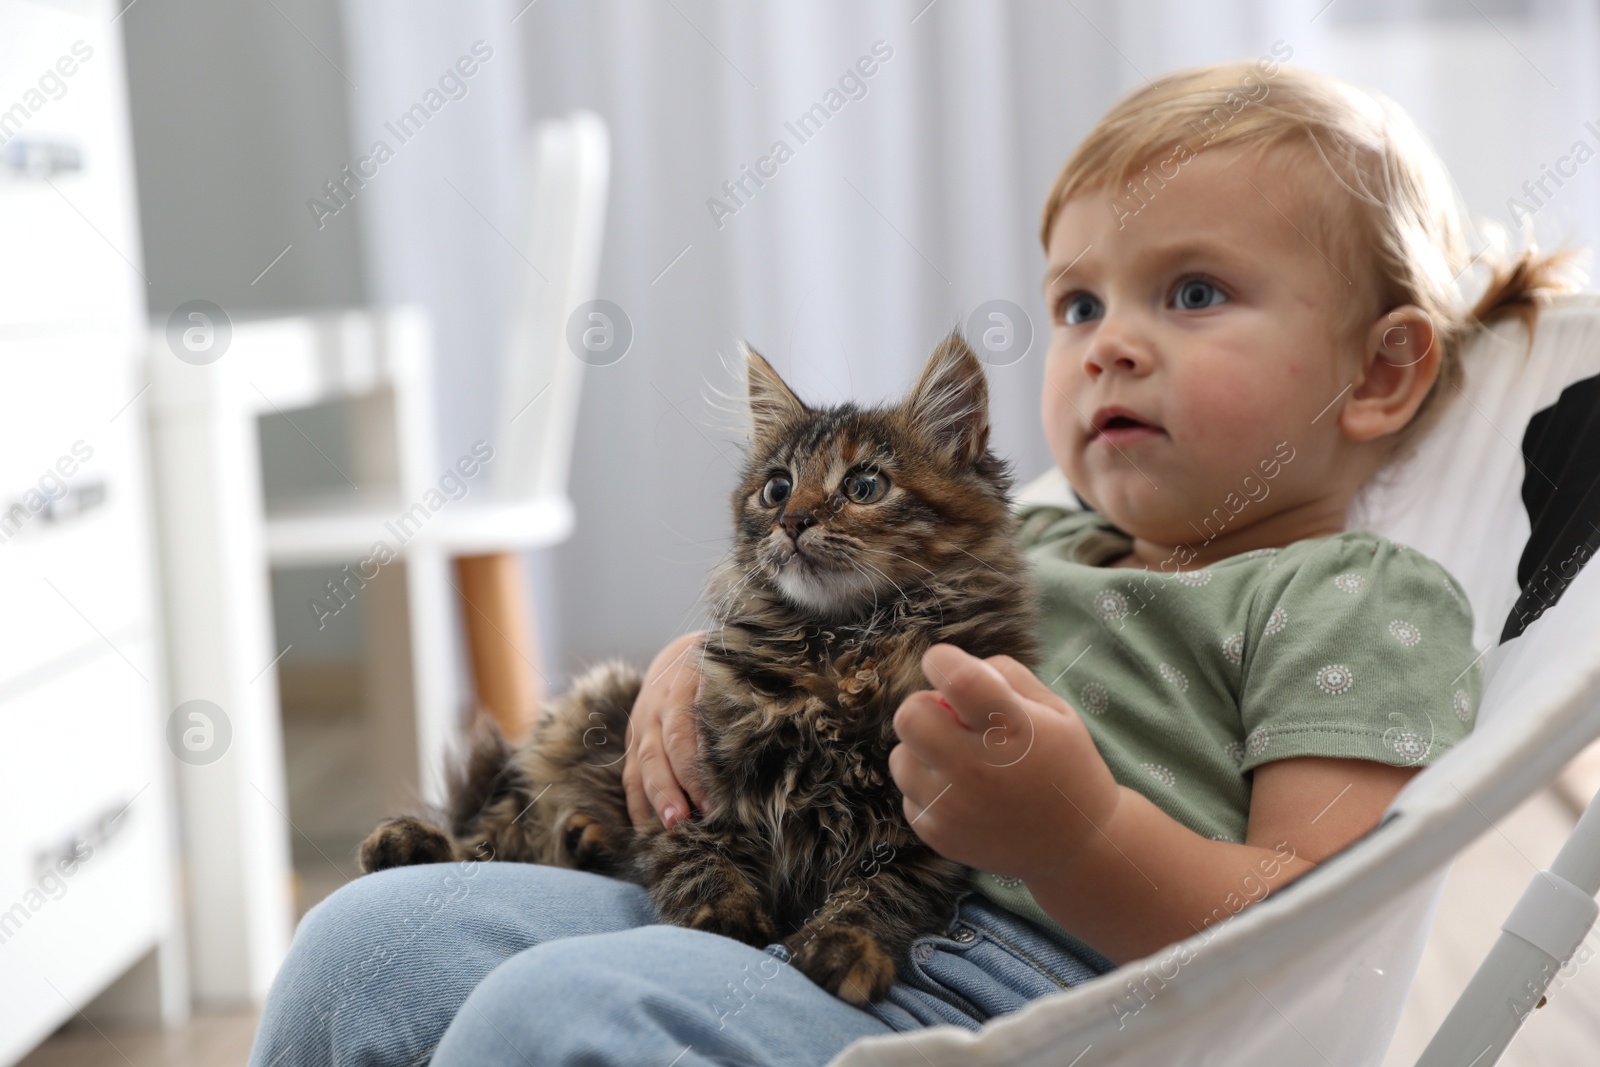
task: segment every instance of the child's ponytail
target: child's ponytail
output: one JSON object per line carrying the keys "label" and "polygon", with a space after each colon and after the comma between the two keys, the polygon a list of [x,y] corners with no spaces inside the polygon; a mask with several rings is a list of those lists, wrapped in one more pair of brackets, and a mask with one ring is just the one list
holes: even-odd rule
{"label": "child's ponytail", "polygon": [[[1457,264],[1466,263],[1455,275],[1460,280],[1472,269],[1487,270],[1488,277],[1481,296],[1469,307],[1460,295],[1452,298],[1432,287],[1417,284],[1404,292],[1408,300],[1422,306],[1433,317],[1441,358],[1436,380],[1410,423],[1392,437],[1390,462],[1397,464],[1413,453],[1420,440],[1436,425],[1454,395],[1460,393],[1466,381],[1462,353],[1471,337],[1510,315],[1518,319],[1526,329],[1526,344],[1521,346],[1523,358],[1531,354],[1539,310],[1558,294],[1581,289],[1586,281],[1583,265],[1587,250],[1569,247],[1542,255],[1529,234],[1524,248],[1514,253],[1508,251],[1509,237],[1504,226],[1493,220],[1480,220],[1473,228],[1485,243],[1484,250],[1467,262],[1464,240],[1438,240],[1436,245],[1449,250],[1448,269],[1455,272]],[[1416,243],[1405,258],[1411,263],[1426,261],[1420,243]],[[1397,261],[1395,277],[1404,277],[1405,268]],[[1465,220],[1463,209],[1457,217]]]}
{"label": "child's ponytail", "polygon": [[1534,330],[1538,309],[1548,303],[1553,295],[1581,288],[1581,279],[1577,277],[1579,249],[1565,248],[1548,255],[1541,255],[1532,243],[1509,260],[1503,257],[1491,265],[1488,287],[1469,313],[1470,320],[1481,327],[1507,315],[1516,315],[1531,334]]}

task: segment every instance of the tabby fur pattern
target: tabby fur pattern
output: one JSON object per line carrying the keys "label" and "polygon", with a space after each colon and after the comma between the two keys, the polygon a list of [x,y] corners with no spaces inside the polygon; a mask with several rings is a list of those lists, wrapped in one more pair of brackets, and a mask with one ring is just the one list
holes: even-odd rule
{"label": "tabby fur pattern", "polygon": [[888,768],[895,710],[910,693],[930,687],[919,662],[931,644],[948,641],[981,658],[1004,652],[1031,668],[1037,663],[1038,608],[1009,507],[1010,469],[989,447],[988,390],[982,365],[958,332],[934,350],[911,394],[899,406],[811,408],[801,402],[760,354],[745,349],[752,441],[742,479],[732,495],[736,544],[708,581],[713,628],[695,649],[703,681],[695,708],[708,810],[669,829],[632,827],[621,782],[629,715],[642,685],[640,672],[616,660],[593,667],[548,705],[529,743],[513,750],[491,729],[480,730],[467,761],[453,775],[445,830],[413,817],[385,822],[361,846],[362,869],[475,858],[541,863],[595,871],[643,884],[665,921],[763,946],[781,939],[793,964],[820,986],[857,1005],[881,999],[914,937],[944,930],[966,885],[966,868],[933,852],[912,831]]}

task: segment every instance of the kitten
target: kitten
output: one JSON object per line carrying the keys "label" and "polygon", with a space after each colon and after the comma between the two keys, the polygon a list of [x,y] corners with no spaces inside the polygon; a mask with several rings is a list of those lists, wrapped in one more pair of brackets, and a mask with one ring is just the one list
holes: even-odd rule
{"label": "kitten", "polygon": [[919,660],[933,642],[950,642],[979,657],[1007,653],[1031,668],[1037,661],[1038,610],[1007,501],[1010,468],[989,449],[988,392],[982,365],[957,332],[932,353],[911,395],[898,406],[812,408],[802,403],[758,353],[745,350],[752,439],[742,480],[732,495],[735,548],[710,577],[713,628],[697,648],[703,680],[696,706],[708,811],[671,828],[633,829],[620,782],[629,714],[642,685],[640,673],[617,661],[593,667],[547,707],[530,743],[513,752],[492,728],[481,733],[451,785],[447,832],[416,819],[392,820],[377,828],[360,849],[362,870],[475,857],[579,867],[643,884],[665,921],[728,936],[759,947],[782,939],[795,966],[826,990],[858,1005],[883,998],[913,938],[944,929],[966,884],[966,868],[933,852],[912,832],[888,769],[895,711],[909,693],[928,688]]}

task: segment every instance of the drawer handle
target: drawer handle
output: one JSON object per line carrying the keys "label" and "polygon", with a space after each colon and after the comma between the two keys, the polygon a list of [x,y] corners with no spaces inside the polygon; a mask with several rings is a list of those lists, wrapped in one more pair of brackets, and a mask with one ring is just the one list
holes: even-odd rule
{"label": "drawer handle", "polygon": [[106,498],[106,486],[103,479],[95,479],[70,486],[63,495],[47,502],[39,516],[47,522],[61,522],[75,518],[92,509],[103,504]]}
{"label": "drawer handle", "polygon": [[113,839],[122,830],[121,818],[139,794],[135,794],[130,799],[107,807],[87,823],[56,842],[41,849],[35,854],[34,863],[35,879],[42,879],[52,871],[68,876],[75,872],[77,865],[90,859],[98,849]]}
{"label": "drawer handle", "polygon": [[82,155],[77,145],[65,141],[35,137],[17,136],[8,141],[0,152],[0,168],[7,177],[27,179],[49,178],[62,173],[75,173],[82,170]]}
{"label": "drawer handle", "polygon": [[72,520],[104,504],[108,492],[104,479],[97,478],[66,486],[58,496],[48,496],[37,490],[30,490],[29,494],[0,505],[0,544],[5,543],[22,531],[35,515],[44,523],[59,523]]}

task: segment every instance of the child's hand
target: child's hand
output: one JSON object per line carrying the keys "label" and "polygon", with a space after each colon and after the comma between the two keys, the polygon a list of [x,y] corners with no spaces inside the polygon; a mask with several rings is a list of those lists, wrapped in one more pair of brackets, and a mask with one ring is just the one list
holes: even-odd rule
{"label": "child's hand", "polygon": [[913,693],[899,706],[893,723],[901,743],[890,752],[890,772],[904,794],[904,812],[918,836],[943,856],[985,871],[1028,879],[1049,875],[1070,861],[1081,845],[1105,825],[1117,803],[1119,789],[1076,711],[1019,662],[1004,654],[981,660],[952,645],[936,644],[922,658],[923,671],[936,688]]}
{"label": "child's hand", "polygon": [[680,636],[662,650],[646,671],[644,685],[631,712],[629,744],[623,771],[623,781],[630,818],[637,828],[651,824],[657,817],[666,828],[690,816],[686,791],[697,809],[705,810],[705,790],[698,767],[698,739],[693,708],[700,682],[698,644],[703,631]]}

